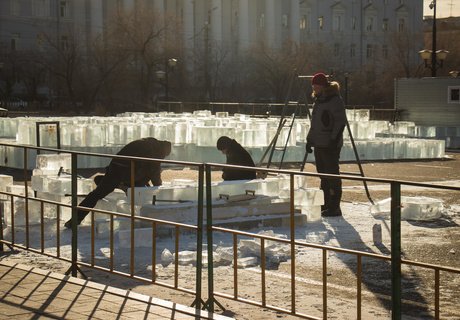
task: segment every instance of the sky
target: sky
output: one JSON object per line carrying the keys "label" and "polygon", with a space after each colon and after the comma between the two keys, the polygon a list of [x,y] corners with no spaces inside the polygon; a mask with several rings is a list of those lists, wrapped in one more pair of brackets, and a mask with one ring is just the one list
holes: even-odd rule
{"label": "sky", "polygon": [[[436,0],[436,18],[441,18],[453,16],[460,16],[460,1],[456,0]],[[433,0],[424,0],[424,16],[432,16],[434,11],[430,9],[429,6],[432,1]]]}

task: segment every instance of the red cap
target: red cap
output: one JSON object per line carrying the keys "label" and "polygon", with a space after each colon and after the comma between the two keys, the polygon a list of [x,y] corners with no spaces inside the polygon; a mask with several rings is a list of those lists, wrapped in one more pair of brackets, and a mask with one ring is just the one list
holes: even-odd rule
{"label": "red cap", "polygon": [[313,77],[311,83],[312,81],[312,85],[328,86],[328,81],[326,75],[323,73],[316,73]]}

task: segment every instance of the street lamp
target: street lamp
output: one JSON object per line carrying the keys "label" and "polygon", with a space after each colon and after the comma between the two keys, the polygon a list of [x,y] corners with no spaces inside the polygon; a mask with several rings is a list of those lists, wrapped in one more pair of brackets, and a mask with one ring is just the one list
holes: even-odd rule
{"label": "street lamp", "polygon": [[436,77],[436,73],[437,69],[442,67],[443,63],[446,58],[449,51],[445,50],[440,50],[434,51],[426,49],[419,51],[420,56],[424,61],[425,66],[426,68],[430,68],[432,71],[432,77]]}
{"label": "street lamp", "polygon": [[[438,67],[442,67],[443,62],[446,58],[448,51],[444,50],[437,50],[436,45],[436,0],[434,0],[430,3],[429,8],[433,10],[433,15],[432,38],[432,50],[427,50],[427,49],[419,51],[421,57],[425,63],[425,67],[430,68],[432,72],[432,77],[436,77],[436,72]],[[431,65],[427,64],[430,59],[431,61]],[[438,62],[439,59],[439,64]]]}
{"label": "street lamp", "polygon": [[165,98],[168,102],[169,98],[169,72],[173,70],[176,67],[178,60],[174,58],[170,58],[166,60],[165,65],[165,71],[161,70],[156,71],[156,75],[157,77],[160,81],[164,79],[165,81]]}

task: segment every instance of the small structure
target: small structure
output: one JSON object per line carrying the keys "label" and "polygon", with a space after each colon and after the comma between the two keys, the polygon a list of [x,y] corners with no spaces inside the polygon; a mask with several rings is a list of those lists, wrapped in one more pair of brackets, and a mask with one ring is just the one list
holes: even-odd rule
{"label": "small structure", "polygon": [[417,125],[426,127],[430,126],[435,127],[436,133],[435,137],[446,140],[446,148],[460,148],[460,77],[429,77],[427,78],[407,78],[395,79],[395,108],[400,111],[400,120],[413,122]]}

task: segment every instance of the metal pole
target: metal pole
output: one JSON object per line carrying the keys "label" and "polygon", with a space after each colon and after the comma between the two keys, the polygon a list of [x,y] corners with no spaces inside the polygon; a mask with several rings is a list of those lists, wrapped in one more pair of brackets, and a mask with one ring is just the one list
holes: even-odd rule
{"label": "metal pole", "polygon": [[208,259],[208,300],[207,304],[209,312],[214,312],[214,294],[213,271],[213,253],[212,249],[213,244],[212,225],[212,200],[211,177],[211,167],[207,164],[205,168],[206,172],[205,176],[206,182],[206,211],[207,215],[206,220],[207,245]]}
{"label": "metal pole", "polygon": [[72,205],[72,217],[71,230],[72,234],[71,241],[71,275],[76,278],[78,268],[77,264],[78,254],[78,241],[77,210],[76,208],[78,204],[77,191],[77,156],[74,152],[71,155],[71,187],[72,195],[71,199]]}
{"label": "metal pole", "polygon": [[391,185],[391,262],[392,284],[392,320],[401,320],[401,185],[396,182],[392,182]]}
{"label": "metal pole", "polygon": [[433,8],[433,18],[432,37],[432,57],[431,55],[432,60],[431,63],[432,77],[436,77],[437,71],[436,51],[436,0],[432,0]]}

